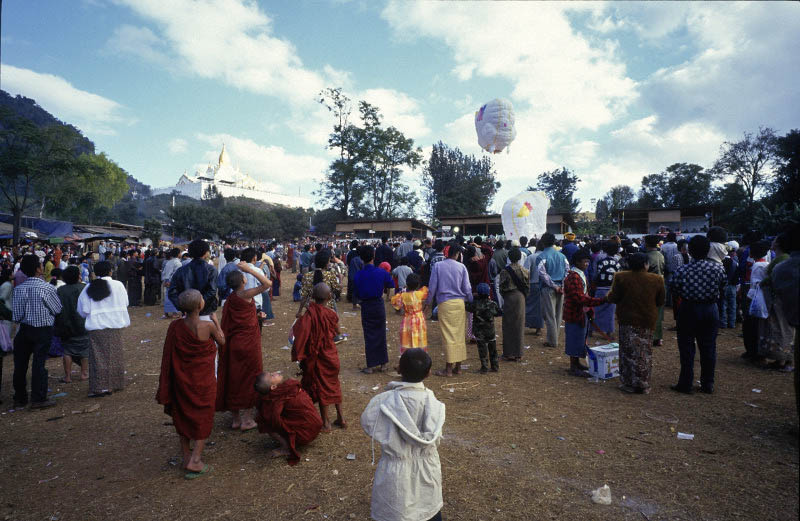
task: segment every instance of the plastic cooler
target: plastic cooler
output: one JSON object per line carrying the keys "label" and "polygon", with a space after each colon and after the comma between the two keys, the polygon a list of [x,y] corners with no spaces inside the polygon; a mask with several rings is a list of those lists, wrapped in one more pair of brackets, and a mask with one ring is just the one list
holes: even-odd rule
{"label": "plastic cooler", "polygon": [[617,343],[612,343],[588,348],[588,368],[591,375],[600,379],[609,379],[619,376],[619,347]]}

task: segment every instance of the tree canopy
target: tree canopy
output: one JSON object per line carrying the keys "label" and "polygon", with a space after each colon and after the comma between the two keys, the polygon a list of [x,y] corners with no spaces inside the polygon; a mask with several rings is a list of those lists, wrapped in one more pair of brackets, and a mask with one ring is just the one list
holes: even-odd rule
{"label": "tree canopy", "polygon": [[333,130],[328,141],[328,148],[337,151],[339,155],[330,165],[320,188],[316,193],[320,201],[339,211],[342,219],[353,217],[365,217],[382,219],[413,215],[418,199],[415,192],[403,180],[403,173],[416,170],[422,161],[421,148],[414,146],[414,141],[392,126],[384,127],[379,108],[364,101],[358,103],[360,125],[349,122],[352,106],[350,99],[338,88],[329,88],[320,93],[318,101],[331,111],[335,120]]}
{"label": "tree canopy", "polygon": [[575,224],[574,218],[579,206],[580,200],[574,197],[577,188],[577,184],[580,180],[577,175],[566,167],[550,171],[546,171],[539,175],[536,186],[529,186],[527,190],[539,190],[545,192],[550,200],[550,207],[566,214],[566,221],[571,225]]}
{"label": "tree canopy", "polygon": [[487,212],[500,185],[497,180],[491,159],[485,156],[478,159],[472,155],[465,155],[459,148],[451,148],[440,141],[433,145],[430,157],[423,170],[422,177],[427,216],[433,221],[442,216],[483,214]]}

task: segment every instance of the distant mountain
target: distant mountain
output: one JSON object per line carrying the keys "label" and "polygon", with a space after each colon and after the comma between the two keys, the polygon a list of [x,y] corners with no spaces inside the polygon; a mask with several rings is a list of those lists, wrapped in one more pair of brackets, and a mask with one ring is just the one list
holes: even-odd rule
{"label": "distant mountain", "polygon": [[[0,90],[0,106],[8,108],[18,115],[31,121],[37,126],[41,128],[56,125],[64,125],[70,127],[83,136],[83,132],[73,125],[68,124],[58,119],[41,107],[32,99],[20,95],[12,96],[5,91]],[[82,143],[78,146],[76,151],[80,154],[85,153],[91,154],[95,153],[95,144],[85,136]]]}

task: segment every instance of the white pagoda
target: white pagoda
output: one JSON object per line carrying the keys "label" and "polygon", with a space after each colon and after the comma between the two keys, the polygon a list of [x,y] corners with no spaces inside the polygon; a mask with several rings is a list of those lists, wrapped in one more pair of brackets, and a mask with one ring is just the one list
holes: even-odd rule
{"label": "white pagoda", "polygon": [[310,203],[307,198],[282,194],[266,190],[262,184],[249,175],[241,171],[238,167],[234,167],[223,143],[217,164],[209,164],[204,171],[198,169],[193,177],[184,172],[175,186],[155,189],[152,191],[153,195],[177,193],[200,200],[206,196],[210,187],[214,187],[218,193],[224,197],[236,197],[240,196],[263,201],[267,203],[295,207],[309,208]]}

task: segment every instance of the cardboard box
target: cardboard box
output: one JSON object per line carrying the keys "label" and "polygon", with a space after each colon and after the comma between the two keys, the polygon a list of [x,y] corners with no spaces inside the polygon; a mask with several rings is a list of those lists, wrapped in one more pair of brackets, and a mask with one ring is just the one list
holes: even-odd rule
{"label": "cardboard box", "polygon": [[619,376],[619,347],[617,343],[612,343],[604,345],[589,347],[587,359],[590,374],[600,379],[607,379]]}

